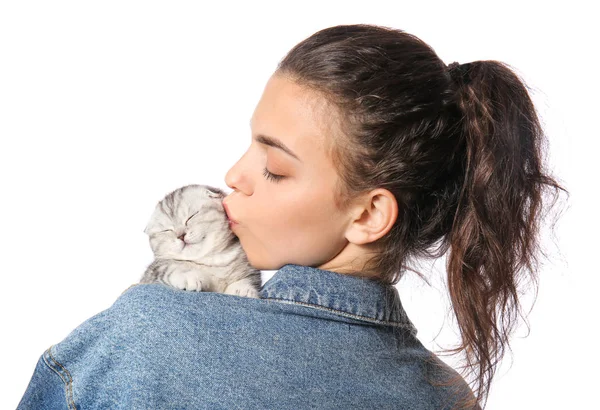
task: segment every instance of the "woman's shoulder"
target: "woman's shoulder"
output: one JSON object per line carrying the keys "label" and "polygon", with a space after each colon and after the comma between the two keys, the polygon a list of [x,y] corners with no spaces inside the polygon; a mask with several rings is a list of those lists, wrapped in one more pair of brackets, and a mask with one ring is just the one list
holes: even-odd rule
{"label": "woman's shoulder", "polygon": [[203,323],[205,328],[214,323],[226,322],[230,324],[249,316],[255,316],[262,311],[268,311],[275,308],[270,301],[215,292],[200,292],[180,290],[160,283],[137,284],[130,287],[122,293],[109,309],[107,315],[113,324],[129,327],[184,326],[188,324],[196,324]]}
{"label": "woman's shoulder", "polygon": [[159,283],[151,283],[149,284],[136,284],[132,285],[123,292],[113,305],[114,309],[120,309],[126,307],[150,308],[159,309],[169,309],[174,308],[173,303],[182,308],[207,308],[211,306],[218,305],[222,308],[225,306],[238,307],[247,307],[252,304],[261,305],[260,299],[240,296],[216,292],[201,292],[180,290],[176,288]]}
{"label": "woman's shoulder", "polygon": [[136,284],[129,287],[115,300],[111,306],[89,318],[75,328],[61,341],[50,348],[50,353],[67,363],[72,360],[87,361],[86,355],[99,355],[102,351],[113,352],[117,349],[130,349],[132,345],[138,350],[155,349],[154,345],[175,340],[179,338],[196,338],[200,334],[221,326],[235,326],[257,316],[257,310],[269,309],[267,301],[251,298],[212,292],[194,292],[181,290],[157,283],[151,284]]}

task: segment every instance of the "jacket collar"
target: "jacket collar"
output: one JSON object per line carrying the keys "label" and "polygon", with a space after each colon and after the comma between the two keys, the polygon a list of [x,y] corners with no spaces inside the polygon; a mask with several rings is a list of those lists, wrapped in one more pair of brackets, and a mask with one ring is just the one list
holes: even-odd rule
{"label": "jacket collar", "polygon": [[379,324],[406,327],[416,336],[416,329],[407,316],[401,304],[398,292],[395,286],[383,284],[375,280],[335,272],[302,265],[286,264],[275,273],[262,287],[260,291],[260,298],[282,300],[320,309],[324,308],[332,313],[358,320]]}

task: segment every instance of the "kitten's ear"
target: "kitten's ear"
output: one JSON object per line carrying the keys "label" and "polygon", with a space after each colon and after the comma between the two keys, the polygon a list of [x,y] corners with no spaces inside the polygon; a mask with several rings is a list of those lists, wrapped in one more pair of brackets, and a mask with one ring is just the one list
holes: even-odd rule
{"label": "kitten's ear", "polygon": [[156,222],[158,218],[159,218],[161,213],[160,208],[160,202],[158,202],[155,207],[149,219],[145,228],[144,229],[144,233],[148,235],[151,235],[157,229],[152,229],[156,227]]}
{"label": "kitten's ear", "polygon": [[156,214],[156,209],[153,213],[146,226],[144,229],[144,233],[150,236],[152,232],[152,228],[155,224],[154,222]]}
{"label": "kitten's ear", "polygon": [[209,196],[213,198],[224,198],[227,196],[225,192],[219,188],[209,185],[204,185],[205,188]]}

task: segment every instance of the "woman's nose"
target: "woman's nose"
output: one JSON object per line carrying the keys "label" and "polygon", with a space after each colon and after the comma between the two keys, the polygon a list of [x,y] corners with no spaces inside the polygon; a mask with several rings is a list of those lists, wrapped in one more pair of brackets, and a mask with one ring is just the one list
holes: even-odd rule
{"label": "woman's nose", "polygon": [[235,191],[240,191],[247,195],[251,195],[251,185],[247,175],[244,173],[239,160],[234,166],[230,168],[225,177],[225,182],[228,187]]}
{"label": "woman's nose", "polygon": [[227,171],[227,172],[225,176],[225,182],[227,186],[231,189],[236,190],[233,173],[233,167]]}

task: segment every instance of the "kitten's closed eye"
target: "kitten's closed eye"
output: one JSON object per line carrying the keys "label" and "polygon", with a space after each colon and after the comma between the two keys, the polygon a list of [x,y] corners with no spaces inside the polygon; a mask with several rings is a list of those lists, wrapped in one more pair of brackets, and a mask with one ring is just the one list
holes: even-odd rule
{"label": "kitten's closed eye", "polygon": [[195,213],[188,218],[185,223],[187,226],[188,221],[192,219],[193,217],[199,213],[200,212],[197,212]]}

